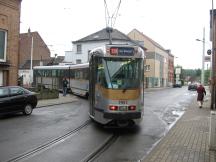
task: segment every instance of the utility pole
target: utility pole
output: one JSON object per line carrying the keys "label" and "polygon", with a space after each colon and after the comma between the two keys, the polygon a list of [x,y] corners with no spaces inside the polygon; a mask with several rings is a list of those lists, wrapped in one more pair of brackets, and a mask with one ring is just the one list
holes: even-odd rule
{"label": "utility pole", "polygon": [[30,54],[30,73],[29,78],[30,86],[32,86],[33,78],[33,50],[34,46],[33,48],[34,44],[34,41],[33,34],[30,29],[29,27],[28,32],[28,37],[32,38],[31,39]]}
{"label": "utility pole", "polygon": [[201,41],[203,44],[202,60],[202,64],[201,77],[201,84],[204,85],[204,72],[205,58],[205,42],[206,44],[205,39],[205,28],[203,28],[203,39],[202,40],[198,39],[195,40],[197,41]]}
{"label": "utility pole", "polygon": [[203,49],[202,62],[202,67],[201,80],[201,84],[204,85],[204,71],[205,57],[205,28],[203,28],[203,40],[202,41],[203,45]]}
{"label": "utility pole", "polygon": [[215,70],[214,72],[215,68],[215,57],[214,53],[215,54],[214,50],[215,38],[214,34],[215,34],[214,16],[214,7],[213,0],[212,0],[212,4],[211,17],[211,26],[212,32],[211,30],[212,46],[212,58],[211,67],[212,65],[211,70],[211,109],[213,110],[215,107],[215,97],[216,99],[215,94]]}
{"label": "utility pole", "polygon": [[33,46],[34,42],[33,44],[34,40],[32,35],[31,38],[31,55],[30,62],[31,60],[30,65],[30,84],[32,84],[33,80]]}

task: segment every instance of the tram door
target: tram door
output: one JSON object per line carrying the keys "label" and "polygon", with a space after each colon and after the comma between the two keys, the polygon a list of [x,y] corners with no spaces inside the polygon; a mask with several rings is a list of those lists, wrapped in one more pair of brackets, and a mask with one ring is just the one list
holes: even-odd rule
{"label": "tram door", "polygon": [[96,79],[97,63],[97,59],[96,59],[97,57],[93,55],[92,54],[89,64],[89,98],[90,108],[89,112],[91,116],[94,116],[95,114],[94,110],[95,104],[95,89]]}

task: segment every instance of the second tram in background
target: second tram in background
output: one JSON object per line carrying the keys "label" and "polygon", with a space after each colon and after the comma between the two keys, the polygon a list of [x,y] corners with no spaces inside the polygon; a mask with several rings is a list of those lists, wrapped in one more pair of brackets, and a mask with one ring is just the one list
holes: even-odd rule
{"label": "second tram in background", "polygon": [[69,91],[76,95],[88,97],[89,91],[88,93],[89,81],[89,65],[90,64],[86,63],[84,64],[70,65],[66,65],[40,66],[35,66],[34,69],[34,83],[36,87],[41,86],[44,88],[49,89],[55,89],[61,91],[62,91],[62,81],[65,77],[68,81],[68,91]]}
{"label": "second tram in background", "polygon": [[89,64],[90,71],[89,80],[89,91],[90,109],[89,114],[92,119],[98,122],[103,124],[107,124],[116,125],[122,127],[130,125],[137,124],[142,120],[144,113],[144,52],[141,48],[137,46],[121,45],[106,45],[106,46],[92,50],[90,54],[91,58]]}

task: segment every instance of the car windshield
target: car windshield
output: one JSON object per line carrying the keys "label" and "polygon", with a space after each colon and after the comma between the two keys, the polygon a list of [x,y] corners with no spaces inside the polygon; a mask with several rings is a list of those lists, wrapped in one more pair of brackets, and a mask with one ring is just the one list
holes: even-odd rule
{"label": "car windshield", "polygon": [[142,59],[120,58],[116,59],[110,58],[99,58],[98,67],[97,80],[100,84],[106,88],[117,89],[127,89],[136,88],[139,86],[141,79],[141,74],[140,76],[141,70],[140,66],[142,66]]}

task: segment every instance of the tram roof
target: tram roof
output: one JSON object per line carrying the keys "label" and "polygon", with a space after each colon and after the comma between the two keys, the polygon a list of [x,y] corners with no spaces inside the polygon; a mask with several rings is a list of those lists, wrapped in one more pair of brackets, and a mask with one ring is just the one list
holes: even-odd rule
{"label": "tram roof", "polygon": [[82,64],[70,65],[70,69],[82,68],[86,68],[89,67],[89,63],[84,63]]}
{"label": "tram roof", "polygon": [[59,65],[45,66],[36,66],[32,69],[42,69],[40,70],[45,69],[74,69],[81,68],[85,68],[89,66],[89,63],[83,63],[85,64],[81,64],[69,65]]}

